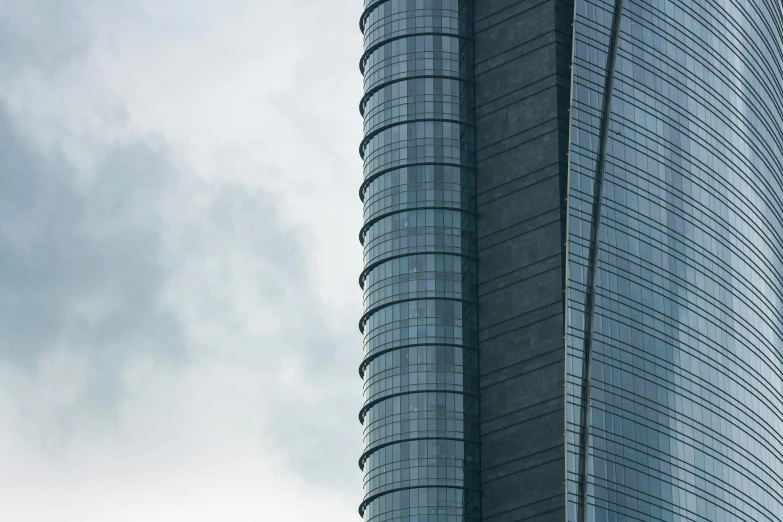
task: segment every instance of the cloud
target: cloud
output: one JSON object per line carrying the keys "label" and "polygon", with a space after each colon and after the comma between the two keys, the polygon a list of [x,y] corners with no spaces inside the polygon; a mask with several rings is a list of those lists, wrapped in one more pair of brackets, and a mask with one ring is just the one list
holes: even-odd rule
{"label": "cloud", "polygon": [[[360,173],[354,143],[359,127],[333,118],[355,100],[346,94],[359,87],[359,78],[318,67],[322,94],[342,101],[326,109],[310,76],[309,60],[345,43],[320,27],[326,15],[343,24],[344,4],[332,2],[229,2],[216,11],[212,2],[182,4],[188,14],[177,26],[175,5],[119,0],[108,2],[35,1],[0,4],[0,225],[0,416],[5,422],[0,434],[0,517],[18,521],[91,520],[336,520],[354,516],[361,485],[356,464],[361,429],[355,419],[361,384],[356,375],[361,343],[355,327],[361,297],[355,281],[360,255],[354,232],[360,219],[354,184]],[[270,41],[253,39],[264,10],[287,16],[291,51],[273,86],[253,70],[254,63],[280,64]],[[323,31],[328,44],[311,52],[292,40],[309,31]],[[225,40],[221,49],[207,52],[215,38]],[[221,116],[220,104],[232,109],[230,121]],[[230,52],[259,45],[247,54]],[[234,129],[224,138],[216,129]]]}
{"label": "cloud", "polygon": [[[166,276],[165,267],[160,260],[160,234],[156,229],[157,209],[167,178],[177,174],[163,155],[142,143],[113,148],[103,156],[95,182],[86,188],[76,187],[72,168],[63,157],[41,157],[14,129],[6,110],[0,106],[0,171],[5,181],[0,196],[0,264],[5,290],[0,298],[0,353],[4,358],[25,365],[35,361],[43,351],[50,350],[64,337],[69,338],[69,349],[90,351],[96,359],[108,358],[119,353],[146,351],[152,343],[170,346],[169,355],[181,349],[179,326],[170,313],[160,309],[157,299]],[[110,345],[113,350],[100,350]]]}
{"label": "cloud", "polygon": [[3,51],[4,59],[0,65],[0,77],[6,79],[23,73],[27,68],[36,67],[49,74],[72,60],[81,57],[87,52],[89,43],[89,34],[85,23],[72,0],[38,0],[34,2],[3,2],[0,6],[0,47]]}

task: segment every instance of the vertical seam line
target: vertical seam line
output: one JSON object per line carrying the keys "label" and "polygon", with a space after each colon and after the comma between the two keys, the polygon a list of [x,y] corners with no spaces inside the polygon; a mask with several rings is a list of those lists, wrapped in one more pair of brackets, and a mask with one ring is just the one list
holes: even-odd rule
{"label": "vertical seam line", "polygon": [[588,480],[588,462],[591,389],[593,326],[595,314],[595,297],[597,282],[597,268],[603,200],[603,187],[605,175],[607,150],[616,59],[619,43],[620,22],[622,18],[623,0],[616,0],[612,24],[609,49],[606,66],[606,74],[600,133],[599,151],[596,170],[590,246],[588,261],[588,279],[590,283],[586,297],[586,328],[584,345],[583,384],[581,416],[581,446],[580,457],[581,463],[579,493],[580,491],[580,518],[582,522],[587,522],[588,506],[587,492]]}

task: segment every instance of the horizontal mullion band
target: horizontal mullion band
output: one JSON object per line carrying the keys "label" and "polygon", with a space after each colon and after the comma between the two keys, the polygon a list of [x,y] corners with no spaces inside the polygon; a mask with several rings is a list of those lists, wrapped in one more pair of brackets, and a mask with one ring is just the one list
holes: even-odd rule
{"label": "horizontal mullion band", "polygon": [[[377,7],[391,0],[379,0],[367,6],[362,13],[360,17],[359,22],[360,31],[364,34],[365,26],[367,18],[373,10],[374,11]],[[413,8],[415,9],[407,9],[403,11],[398,11],[401,13],[406,13],[422,11],[423,9]],[[456,18],[461,19],[458,15],[459,11],[454,11],[440,8],[440,11],[457,13]],[[426,7],[424,11],[428,10]],[[453,16],[448,18],[454,18]]]}
{"label": "horizontal mullion band", "polygon": [[359,195],[362,202],[364,202],[366,188],[376,179],[387,173],[400,169],[412,167],[427,166],[442,166],[459,168],[471,171],[476,171],[475,167],[468,166],[455,163],[443,162],[416,162],[408,164],[385,168],[373,174],[365,179],[359,189]]}
{"label": "horizontal mullion band", "polygon": [[418,301],[436,300],[457,302],[461,302],[465,304],[477,305],[478,301],[449,297],[418,297],[414,298],[407,298],[394,301],[377,306],[364,313],[359,322],[359,328],[361,333],[364,334],[364,327],[367,319],[374,314],[383,309],[396,304]]}
{"label": "horizontal mullion band", "polygon": [[413,252],[389,256],[379,260],[375,261],[366,267],[359,276],[359,283],[361,288],[364,289],[364,281],[367,275],[371,271],[378,266],[388,261],[404,257],[419,255],[439,254],[456,256],[476,260],[478,256],[467,254],[454,252],[432,251],[426,251],[422,252]]}
{"label": "horizontal mullion band", "polygon": [[379,0],[373,3],[372,3],[365,8],[360,17],[359,23],[362,34],[364,33],[365,26],[366,20],[370,13],[378,7],[383,4],[392,0]]}
{"label": "horizontal mullion band", "polygon": [[453,75],[433,74],[415,74],[413,75],[400,77],[380,83],[374,86],[366,92],[360,101],[359,108],[361,116],[364,116],[366,103],[372,96],[380,90],[390,85],[404,81],[411,80],[432,78],[433,79],[445,79],[461,81],[465,83],[474,84],[474,81]]}
{"label": "horizontal mullion band", "polygon": [[455,207],[439,206],[424,206],[420,207],[415,207],[400,209],[384,213],[373,218],[366,223],[361,229],[359,233],[359,239],[361,244],[364,245],[364,238],[368,230],[379,221],[387,217],[399,214],[401,213],[422,210],[449,210],[461,212],[470,215],[476,215],[476,211],[467,210]]}
{"label": "horizontal mullion band", "polygon": [[407,344],[391,348],[384,349],[370,355],[366,356],[360,364],[359,369],[359,374],[362,379],[364,378],[364,372],[368,364],[377,358],[393,351],[422,346],[439,346],[461,348],[469,351],[478,352],[478,348],[469,346],[452,343],[439,343],[423,342],[421,343],[415,343]]}
{"label": "horizontal mullion band", "polygon": [[471,397],[479,397],[478,393],[450,390],[421,390],[419,391],[409,391],[390,394],[386,396],[375,399],[366,403],[361,409],[359,413],[359,420],[362,425],[367,412],[367,411],[379,403],[385,400],[401,396],[425,393],[449,393]]}
{"label": "horizontal mullion band", "polygon": [[441,31],[424,31],[415,33],[399,35],[383,40],[377,42],[365,50],[365,51],[360,59],[360,65],[359,65],[361,74],[364,75],[366,61],[372,53],[381,47],[389,43],[406,38],[412,38],[420,36],[445,36],[463,39],[464,40],[472,41],[475,40],[471,37],[457,33],[453,33]]}
{"label": "horizontal mullion band", "polygon": [[475,127],[473,123],[461,120],[442,118],[415,118],[403,120],[381,126],[373,130],[363,138],[359,146],[359,153],[361,158],[364,159],[366,146],[373,138],[385,130],[406,124],[433,121],[433,122],[450,123],[455,123],[468,126]]}
{"label": "horizontal mullion band", "polygon": [[469,439],[453,437],[413,437],[385,443],[366,449],[359,459],[359,464],[360,470],[364,471],[364,465],[366,462],[367,457],[379,450],[392,445],[397,444],[414,441],[427,440],[445,440],[463,442],[479,445],[480,441],[474,441]]}
{"label": "horizontal mullion band", "polygon": [[463,487],[450,485],[425,485],[423,486],[413,486],[391,489],[384,492],[375,494],[365,499],[359,507],[359,513],[363,518],[364,511],[369,503],[376,499],[386,495],[401,491],[407,491],[415,489],[441,488],[448,489],[455,489],[474,492],[479,492],[480,490],[476,488]]}

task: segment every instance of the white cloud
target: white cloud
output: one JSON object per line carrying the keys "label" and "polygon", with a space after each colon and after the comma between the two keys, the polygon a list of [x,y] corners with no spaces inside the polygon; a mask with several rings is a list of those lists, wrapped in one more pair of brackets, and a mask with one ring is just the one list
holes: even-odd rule
{"label": "white cloud", "polygon": [[[25,414],[9,415],[8,403],[19,404],[18,398],[2,396],[3,419],[11,421],[3,435],[4,471],[0,476],[0,512],[6,518],[20,521],[59,520],[89,521],[110,520],[270,520],[338,520],[354,513],[355,506],[345,497],[314,486],[291,472],[282,453],[274,451],[271,434],[265,433],[262,416],[249,414],[248,405],[257,405],[260,414],[273,383],[262,384],[253,372],[227,363],[197,363],[184,368],[166,369],[148,360],[131,363],[125,374],[126,397],[117,414],[118,421],[110,434],[82,428],[58,451],[44,451],[30,439],[33,435],[23,428]],[[31,395],[34,402],[53,400],[38,385],[14,391]],[[58,431],[37,421],[44,437]],[[39,412],[27,412],[39,420]]]}
{"label": "white cloud", "polygon": [[356,420],[361,384],[356,372],[361,350],[356,323],[360,310],[358,230],[361,218],[356,189],[362,172],[356,151],[361,126],[356,108],[361,82],[355,65],[360,49],[356,7],[340,0],[190,2],[38,0],[20,3],[0,2],[0,50],[6,59],[0,72],[0,177],[7,190],[0,197],[0,272],[5,293],[0,299],[0,416],[5,422],[0,434],[0,518],[36,522],[55,518],[66,521],[343,520],[355,517],[362,484],[357,466],[361,428]]}

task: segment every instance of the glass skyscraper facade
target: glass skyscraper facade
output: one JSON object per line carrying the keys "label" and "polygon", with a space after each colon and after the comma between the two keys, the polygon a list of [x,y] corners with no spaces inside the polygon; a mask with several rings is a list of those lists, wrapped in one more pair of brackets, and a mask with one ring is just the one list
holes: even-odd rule
{"label": "glass skyscraper facade", "polygon": [[359,193],[364,203],[365,224],[359,235],[364,248],[364,270],[359,279],[364,291],[365,312],[359,324],[364,336],[364,357],[360,371],[364,379],[364,405],[359,415],[364,427],[364,450],[359,463],[364,472],[364,499],[359,510],[365,520],[476,521],[480,519],[478,413],[475,186],[471,1],[367,0],[361,22],[366,50],[360,61],[366,90],[360,108],[364,118],[365,137],[360,147],[365,177]]}
{"label": "glass skyscraper facade", "polygon": [[783,521],[783,204],[783,61],[781,3],[770,0],[651,1],[619,0],[611,2],[579,0],[576,8],[568,230],[568,517],[589,520]]}
{"label": "glass skyscraper facade", "polygon": [[366,138],[361,142],[364,268],[360,278],[366,308],[359,325],[364,337],[362,406],[364,495],[358,511],[367,522],[664,521],[724,522],[783,521],[783,4],[775,0],[367,0],[360,21],[366,49],[360,61],[365,93],[360,104]]}

